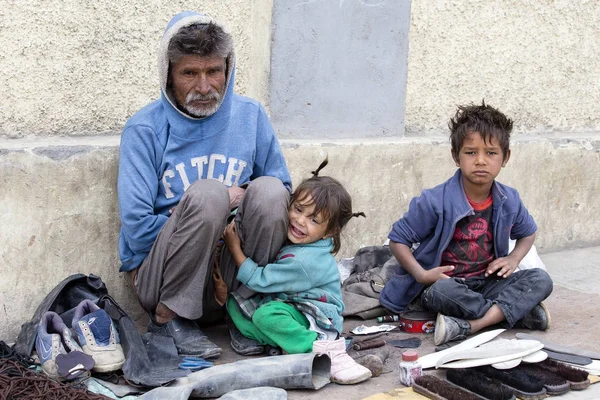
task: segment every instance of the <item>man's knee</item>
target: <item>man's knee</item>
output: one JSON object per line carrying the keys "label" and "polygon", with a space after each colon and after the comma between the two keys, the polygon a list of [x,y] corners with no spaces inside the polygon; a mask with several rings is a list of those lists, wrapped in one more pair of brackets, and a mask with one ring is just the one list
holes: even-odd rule
{"label": "man's knee", "polygon": [[203,220],[206,221],[208,217],[214,217],[215,221],[222,222],[226,217],[229,212],[229,195],[226,187],[220,181],[209,179],[203,179],[195,182],[188,188],[184,194],[180,203],[186,208],[186,211],[199,212],[206,209],[212,210]]}
{"label": "man's knee", "polygon": [[266,223],[271,219],[277,220],[283,216],[287,217],[287,211],[289,200],[289,192],[280,180],[277,178],[266,176],[252,181],[246,190],[243,201],[245,209],[252,209],[252,215],[260,215],[261,220]]}
{"label": "man's knee", "polygon": [[200,179],[191,184],[185,192],[182,198],[182,200],[189,198],[188,201],[192,201],[194,202],[201,201],[210,204],[215,202],[229,201],[228,196],[227,187],[222,183],[213,179]]}
{"label": "man's knee", "polygon": [[268,201],[270,200],[277,201],[282,199],[286,200],[289,199],[289,192],[282,182],[282,181],[277,178],[269,176],[263,176],[254,180],[248,185],[245,196],[256,197],[260,198],[264,201]]}

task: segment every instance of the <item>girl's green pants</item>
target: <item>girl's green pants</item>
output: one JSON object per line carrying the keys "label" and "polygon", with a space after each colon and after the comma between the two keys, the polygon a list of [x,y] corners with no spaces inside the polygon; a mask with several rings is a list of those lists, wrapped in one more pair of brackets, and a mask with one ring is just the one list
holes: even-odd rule
{"label": "girl's green pants", "polygon": [[259,307],[254,314],[251,321],[244,316],[235,300],[228,298],[227,308],[232,321],[244,336],[256,340],[262,344],[280,348],[288,354],[308,353],[312,351],[313,343],[317,337],[317,332],[308,329],[310,325],[308,320],[303,314],[288,303],[273,301]]}

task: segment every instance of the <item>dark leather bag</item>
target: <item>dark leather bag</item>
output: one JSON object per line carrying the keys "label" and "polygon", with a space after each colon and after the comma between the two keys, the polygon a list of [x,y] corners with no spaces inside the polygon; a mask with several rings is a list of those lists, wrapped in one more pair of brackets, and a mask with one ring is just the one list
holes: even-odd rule
{"label": "dark leather bag", "polygon": [[75,308],[82,300],[88,299],[97,304],[101,297],[108,294],[106,286],[100,277],[92,274],[88,276],[84,274],[74,274],[66,278],[57,285],[42,301],[36,310],[31,320],[23,324],[14,347],[15,351],[20,354],[28,357],[32,354],[39,325],[42,315],[48,311],[53,311],[60,315],[66,325],[70,328]]}
{"label": "dark leather bag", "polygon": [[67,326],[71,326],[72,320],[76,306],[82,301],[86,299],[90,300],[106,311],[116,325],[126,359],[125,363],[122,368],[123,375],[129,382],[148,387],[155,387],[167,384],[178,378],[188,375],[191,371],[178,368],[179,359],[175,345],[172,338],[147,334],[140,336],[134,322],[108,293],[106,286],[100,277],[94,275],[74,274],[61,281],[42,301],[36,310],[31,320],[23,324],[14,347],[15,351],[28,357],[32,354],[39,325],[42,315],[47,311],[53,311],[60,315]]}

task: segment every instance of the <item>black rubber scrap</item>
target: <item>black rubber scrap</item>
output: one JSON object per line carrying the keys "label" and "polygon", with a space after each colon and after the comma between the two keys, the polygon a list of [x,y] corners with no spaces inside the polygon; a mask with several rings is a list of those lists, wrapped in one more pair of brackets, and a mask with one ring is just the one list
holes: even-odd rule
{"label": "black rubber scrap", "polygon": [[409,338],[407,339],[398,339],[386,340],[386,343],[392,346],[400,348],[416,348],[420,347],[422,341],[418,338]]}

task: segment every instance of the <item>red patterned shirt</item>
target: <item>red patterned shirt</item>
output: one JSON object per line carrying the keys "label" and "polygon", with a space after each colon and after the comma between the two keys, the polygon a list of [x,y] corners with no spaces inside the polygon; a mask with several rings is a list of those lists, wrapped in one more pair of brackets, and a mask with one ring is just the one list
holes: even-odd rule
{"label": "red patterned shirt", "polygon": [[442,255],[441,265],[454,265],[455,269],[446,275],[464,278],[483,275],[489,263],[493,260],[494,256],[492,222],[492,197],[490,193],[488,198],[480,203],[476,203],[467,198],[475,213],[466,217],[458,222],[453,236],[448,246]]}

